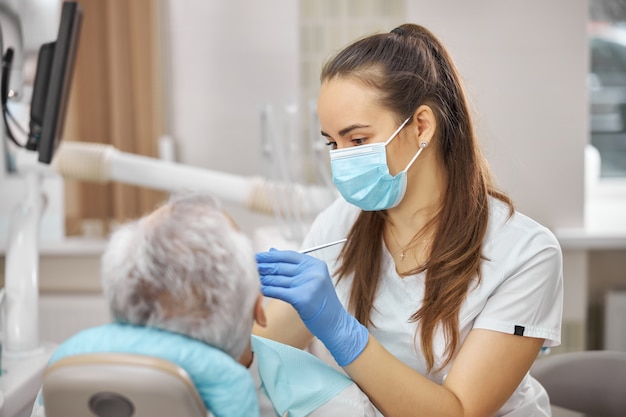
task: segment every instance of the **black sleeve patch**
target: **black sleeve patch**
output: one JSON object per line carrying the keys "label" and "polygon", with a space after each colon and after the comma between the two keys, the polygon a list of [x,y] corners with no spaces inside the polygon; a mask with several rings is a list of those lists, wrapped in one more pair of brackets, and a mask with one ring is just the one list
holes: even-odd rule
{"label": "black sleeve patch", "polygon": [[524,334],[525,327],[523,326],[515,325],[514,328],[514,335],[523,336]]}

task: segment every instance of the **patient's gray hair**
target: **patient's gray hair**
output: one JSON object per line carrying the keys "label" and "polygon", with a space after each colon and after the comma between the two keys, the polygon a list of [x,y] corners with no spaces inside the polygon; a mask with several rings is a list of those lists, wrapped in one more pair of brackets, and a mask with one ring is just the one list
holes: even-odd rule
{"label": "patient's gray hair", "polygon": [[125,224],[113,233],[102,259],[102,283],[114,320],[126,323],[151,326],[187,335],[219,348],[237,360],[249,342],[255,302],[260,293],[260,283],[253,249],[248,238],[237,230],[212,197],[200,195],[173,196],[167,203],[152,214],[139,220]]}

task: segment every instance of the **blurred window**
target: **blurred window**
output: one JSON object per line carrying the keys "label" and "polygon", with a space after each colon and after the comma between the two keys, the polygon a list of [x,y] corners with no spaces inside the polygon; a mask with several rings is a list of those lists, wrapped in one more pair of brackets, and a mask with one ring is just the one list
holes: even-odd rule
{"label": "blurred window", "polygon": [[615,178],[626,179],[626,2],[619,0],[591,0],[588,35],[590,51],[590,65],[588,77],[590,107],[590,141],[600,154],[600,175],[602,179]]}

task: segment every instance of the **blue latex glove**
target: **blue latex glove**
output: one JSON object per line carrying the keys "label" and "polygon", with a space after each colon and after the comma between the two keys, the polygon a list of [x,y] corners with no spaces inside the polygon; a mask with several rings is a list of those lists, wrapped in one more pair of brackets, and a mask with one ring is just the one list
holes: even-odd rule
{"label": "blue latex glove", "polygon": [[269,250],[256,255],[262,286],[262,292],[266,296],[283,300],[293,306],[311,333],[321,340],[333,356],[338,364],[342,367],[348,365],[361,354],[367,344],[369,333],[367,329],[345,310],[337,296],[326,265],[323,261],[307,255],[292,251]]}

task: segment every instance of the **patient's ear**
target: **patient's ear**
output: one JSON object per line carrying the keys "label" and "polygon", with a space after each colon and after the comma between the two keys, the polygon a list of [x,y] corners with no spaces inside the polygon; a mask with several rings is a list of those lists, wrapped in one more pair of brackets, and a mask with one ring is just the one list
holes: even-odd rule
{"label": "patient's ear", "polygon": [[267,325],[267,321],[263,305],[264,296],[260,293],[255,304],[254,313],[254,319],[257,324],[261,327],[266,327]]}

